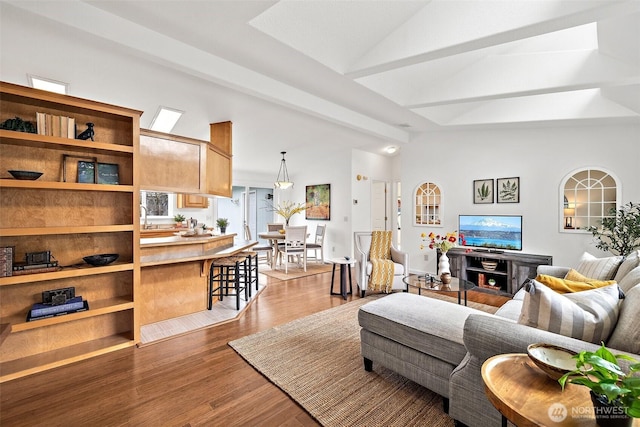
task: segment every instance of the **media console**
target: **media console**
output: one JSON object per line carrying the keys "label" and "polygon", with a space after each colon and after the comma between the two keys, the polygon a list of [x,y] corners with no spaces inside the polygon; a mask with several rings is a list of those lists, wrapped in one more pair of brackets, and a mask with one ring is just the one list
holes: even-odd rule
{"label": "media console", "polygon": [[[502,294],[513,295],[518,291],[527,278],[535,278],[537,273],[537,266],[542,265],[552,265],[552,256],[502,251],[492,251],[484,249],[467,251],[469,249],[457,247],[451,249],[446,253],[449,259],[451,272],[453,276],[472,282],[484,289]],[[495,281],[495,285],[491,286],[489,281]],[[441,255],[438,251],[438,260]]]}

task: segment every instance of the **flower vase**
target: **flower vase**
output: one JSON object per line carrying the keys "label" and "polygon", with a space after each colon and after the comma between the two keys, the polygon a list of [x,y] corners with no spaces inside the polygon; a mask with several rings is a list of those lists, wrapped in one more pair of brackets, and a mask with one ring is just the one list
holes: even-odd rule
{"label": "flower vase", "polygon": [[442,252],[439,259],[438,268],[438,274],[442,275],[445,274],[450,274],[450,267],[449,260],[446,254],[446,252]]}

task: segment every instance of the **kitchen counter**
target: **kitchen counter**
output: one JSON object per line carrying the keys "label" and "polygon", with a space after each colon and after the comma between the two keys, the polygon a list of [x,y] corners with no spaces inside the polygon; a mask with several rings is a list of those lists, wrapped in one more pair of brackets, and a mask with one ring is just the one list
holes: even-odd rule
{"label": "kitchen counter", "polygon": [[214,259],[229,256],[250,248],[258,241],[236,240],[236,234],[212,235],[188,237],[174,236],[170,237],[140,238],[141,280],[141,325],[148,324],[206,310],[208,301],[208,279],[211,263]]}

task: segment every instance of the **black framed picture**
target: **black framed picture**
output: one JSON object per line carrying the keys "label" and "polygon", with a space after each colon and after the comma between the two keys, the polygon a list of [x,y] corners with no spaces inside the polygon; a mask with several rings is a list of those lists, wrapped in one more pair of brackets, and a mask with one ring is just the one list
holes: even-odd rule
{"label": "black framed picture", "polygon": [[95,183],[95,167],[96,163],[92,161],[78,161],[77,166],[77,183]]}
{"label": "black framed picture", "polygon": [[305,219],[310,220],[330,220],[330,184],[324,184],[320,185],[312,185],[306,186],[306,200]]}
{"label": "black framed picture", "polygon": [[501,178],[497,179],[496,189],[497,195],[497,203],[519,203],[520,199],[519,196],[520,194],[519,177],[511,177],[509,178]]}
{"label": "black framed picture", "polygon": [[473,180],[473,198],[474,204],[490,204],[494,203],[494,179],[484,179],[482,180]]}

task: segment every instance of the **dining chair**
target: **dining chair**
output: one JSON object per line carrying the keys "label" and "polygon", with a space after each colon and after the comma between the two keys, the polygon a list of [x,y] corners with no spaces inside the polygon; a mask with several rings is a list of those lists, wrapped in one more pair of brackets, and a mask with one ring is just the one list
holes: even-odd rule
{"label": "dining chair", "polygon": [[296,257],[299,265],[301,260],[305,272],[307,268],[307,248],[306,246],[307,226],[291,226],[285,228],[285,235],[284,242],[278,246],[278,250],[280,258],[280,262],[282,265],[283,259],[285,264],[285,273],[288,273],[288,265],[291,257]]}
{"label": "dining chair", "polygon": [[[315,259],[317,262],[324,263],[324,248],[323,244],[326,231],[326,225],[317,225],[315,234],[315,238],[314,242],[307,243],[307,251],[313,251],[313,255],[309,257],[308,255],[308,259]],[[320,251],[320,257],[318,257],[318,251]]]}
{"label": "dining chair", "polygon": [[[270,245],[257,245],[250,248],[250,250],[258,253],[258,262],[263,261],[267,262],[270,266],[271,262],[271,259],[273,255],[273,247]],[[245,227],[245,239],[250,241],[253,240],[251,232],[249,225],[245,224],[244,229]],[[264,255],[261,257],[260,255]]]}
{"label": "dining chair", "polygon": [[271,223],[266,225],[269,232],[276,231],[278,231],[284,229],[284,224],[280,223]]}

